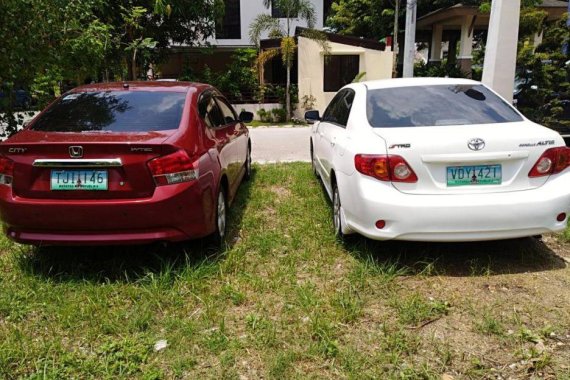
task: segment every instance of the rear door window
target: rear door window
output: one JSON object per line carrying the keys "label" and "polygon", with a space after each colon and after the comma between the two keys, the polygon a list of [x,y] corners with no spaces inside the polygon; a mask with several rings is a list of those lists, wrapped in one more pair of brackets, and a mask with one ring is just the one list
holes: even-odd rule
{"label": "rear door window", "polygon": [[117,132],[142,132],[178,129],[181,119],[187,93],[177,92],[131,91],[102,91],[100,92],[87,92],[73,93],[62,96],[33,123],[31,130],[55,132],[83,132],[94,131]]}
{"label": "rear door window", "polygon": [[378,128],[464,125],[516,122],[524,120],[514,108],[483,85],[469,84],[465,85],[434,85],[401,87],[367,90],[367,117],[371,125]]}
{"label": "rear door window", "polygon": [[342,127],[346,127],[354,98],[354,91],[350,89],[346,89],[339,92],[333,99],[325,111],[323,117],[323,121],[329,122],[337,125]]}
{"label": "rear door window", "polygon": [[231,106],[222,98],[218,97],[216,97],[216,99],[224,119],[225,124],[231,124],[236,122],[237,121],[237,117]]}
{"label": "rear door window", "polygon": [[206,101],[205,113],[204,118],[208,126],[214,128],[223,126],[225,124],[224,117],[218,105],[212,97],[208,97]]}

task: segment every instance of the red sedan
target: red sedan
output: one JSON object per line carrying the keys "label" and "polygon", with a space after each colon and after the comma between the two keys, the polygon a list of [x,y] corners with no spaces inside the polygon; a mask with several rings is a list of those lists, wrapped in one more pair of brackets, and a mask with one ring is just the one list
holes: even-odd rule
{"label": "red sedan", "polygon": [[0,215],[6,235],[17,242],[39,245],[98,244],[138,244],[156,241],[179,241],[213,235],[221,242],[226,232],[227,208],[234,198],[242,179],[249,177],[251,170],[251,145],[247,128],[243,123],[251,121],[253,115],[245,111],[238,115],[225,98],[213,87],[202,84],[178,82],[128,82],[88,85],[72,90],[56,100],[42,112],[23,130],[0,144]]}

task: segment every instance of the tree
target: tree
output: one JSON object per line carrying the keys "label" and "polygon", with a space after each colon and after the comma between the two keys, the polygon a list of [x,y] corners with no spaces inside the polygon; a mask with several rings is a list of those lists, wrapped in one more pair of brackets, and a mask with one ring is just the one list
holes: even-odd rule
{"label": "tree", "polygon": [[256,17],[250,26],[250,39],[255,45],[259,47],[260,39],[263,32],[268,32],[270,38],[278,38],[281,40],[279,48],[269,49],[265,52],[260,52],[257,62],[261,66],[270,59],[280,54],[284,65],[286,69],[286,98],[285,102],[286,110],[286,120],[290,122],[291,114],[291,70],[297,46],[293,35],[292,24],[293,20],[300,19],[306,22],[308,29],[303,32],[303,36],[310,38],[318,42],[326,50],[328,50],[328,45],[324,34],[313,29],[316,23],[316,13],[314,8],[309,0],[263,0],[266,8],[277,7],[283,14],[283,19],[275,18],[267,14],[261,14]]}
{"label": "tree", "polygon": [[0,123],[6,136],[14,132],[23,121],[14,116],[14,92],[19,89],[32,90],[40,108],[60,93],[63,82],[78,84],[93,80],[127,77],[126,72],[136,72],[136,68],[148,61],[160,59],[173,42],[195,45],[204,43],[215,31],[215,21],[223,12],[223,0],[55,0],[1,0],[0,13]]}

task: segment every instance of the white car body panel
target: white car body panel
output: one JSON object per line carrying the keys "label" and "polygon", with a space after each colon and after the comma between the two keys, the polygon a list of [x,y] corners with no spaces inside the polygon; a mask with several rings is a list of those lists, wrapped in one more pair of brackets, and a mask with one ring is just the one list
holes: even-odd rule
{"label": "white car body panel", "polygon": [[[313,162],[331,198],[333,180],[337,184],[341,202],[341,225],[344,234],[356,232],[373,239],[384,240],[390,239],[428,241],[470,241],[515,238],[565,230],[567,220],[557,221],[557,215],[570,212],[570,168],[560,173],[531,179],[528,174],[544,151],[550,148],[566,146],[559,133],[524,119],[518,122],[472,125],[451,125],[428,127],[407,127],[373,128],[367,118],[366,106],[368,89],[441,84],[450,85],[481,85],[476,81],[441,78],[414,78],[356,83],[344,87],[353,90],[355,94],[346,128],[327,122],[317,122],[312,126]],[[356,154],[401,155],[419,177],[416,183],[387,182],[359,173],[355,168],[354,159]],[[447,166],[500,164],[502,168],[502,184],[447,187]],[[487,145],[480,151],[469,150],[467,143],[471,138],[482,138]],[[386,220],[386,226],[379,230],[375,225],[376,220]]]}

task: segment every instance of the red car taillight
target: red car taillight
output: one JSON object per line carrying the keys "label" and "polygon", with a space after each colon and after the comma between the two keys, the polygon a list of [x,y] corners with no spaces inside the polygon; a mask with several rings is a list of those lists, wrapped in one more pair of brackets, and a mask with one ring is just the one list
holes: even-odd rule
{"label": "red car taillight", "polygon": [[416,175],[410,166],[401,156],[393,155],[371,155],[357,154],[355,157],[355,164],[356,170],[363,174],[376,178],[383,181],[404,182],[412,183],[417,182],[417,177]]}
{"label": "red car taillight", "polygon": [[197,179],[199,175],[199,171],[197,166],[197,162],[193,161],[184,150],[179,150],[171,154],[153,159],[148,162],[148,166],[154,178],[155,182],[158,186],[173,184],[191,181]]}
{"label": "red car taillight", "polygon": [[570,149],[566,147],[557,147],[546,150],[541,156],[528,174],[529,177],[539,177],[559,173],[566,169],[570,164]]}
{"label": "red car taillight", "polygon": [[10,186],[12,184],[14,163],[13,161],[5,157],[0,157],[0,185],[6,185]]}

